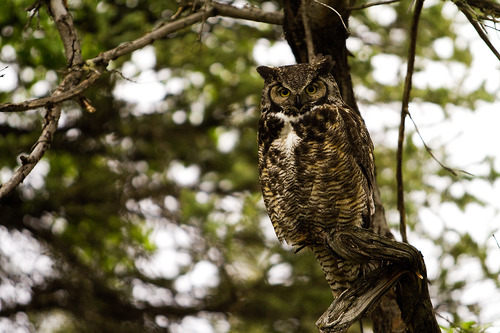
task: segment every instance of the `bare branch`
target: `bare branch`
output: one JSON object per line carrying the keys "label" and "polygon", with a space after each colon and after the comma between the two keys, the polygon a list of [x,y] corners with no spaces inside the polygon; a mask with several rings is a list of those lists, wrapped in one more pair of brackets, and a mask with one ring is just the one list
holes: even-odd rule
{"label": "bare branch", "polygon": [[335,13],[339,18],[347,34],[348,33],[349,35],[349,31],[347,26],[343,19],[341,14],[334,8],[331,6],[317,0],[315,0],[313,1],[329,9]]}
{"label": "bare branch", "polygon": [[498,248],[500,249],[500,245],[495,235],[494,234],[492,235],[496,243]]}
{"label": "bare branch", "polygon": [[23,181],[36,165],[43,156],[45,151],[49,148],[53,135],[57,128],[57,123],[61,114],[60,104],[47,109],[47,113],[45,117],[45,122],[43,130],[33,150],[29,156],[21,158],[22,164],[10,179],[0,187],[0,198],[7,194]]}
{"label": "bare branch", "polygon": [[82,60],[80,43],[77,34],[76,30],[74,27],[72,17],[68,10],[66,1],[52,0],[49,3],[49,12],[53,17],[58,31],[64,46],[66,58],[67,58],[68,67],[81,64]]}
{"label": "bare branch", "polygon": [[393,3],[401,1],[402,0],[388,0],[386,1],[378,1],[370,3],[366,3],[366,4],[360,6],[347,8],[349,10],[359,10],[371,7],[380,5],[384,5]]}
{"label": "bare branch", "polygon": [[223,16],[247,20],[278,25],[282,25],[284,20],[284,16],[282,12],[266,12],[254,7],[240,9],[233,6],[216,2],[211,2],[210,5],[214,8],[216,16]]}
{"label": "bare branch", "polygon": [[464,170],[458,170],[451,168],[447,166],[442,162],[437,159],[433,153],[431,148],[427,145],[420,132],[418,127],[411,114],[412,113],[408,113],[408,117],[412,122],[419,137],[429,155],[444,169],[449,172],[454,176],[458,176],[458,173],[462,173],[470,176],[474,176],[474,175]]}
{"label": "bare branch", "polygon": [[[22,182],[37,164],[49,148],[53,138],[53,136],[56,131],[61,112],[61,108],[60,104],[52,104],[48,103],[44,105],[46,108],[42,133],[35,144],[29,156],[21,158],[22,165],[17,169],[12,177],[4,184],[0,188],[0,198],[6,195]],[[72,19],[63,0],[51,0],[49,3],[49,12],[52,16],[62,39],[68,59],[68,65],[73,66],[81,63],[81,50],[76,31],[72,23]],[[52,96],[57,97],[74,86],[81,79],[82,71],[71,71],[55,91]]]}
{"label": "bare branch", "polygon": [[130,42],[125,43],[115,48],[102,53],[98,56],[88,61],[95,64],[106,63],[119,57],[130,53],[151,44],[157,40],[165,37],[169,34],[177,31],[201,21],[209,17],[214,16],[215,12],[213,7],[203,11],[197,12],[186,17],[170,23],[162,25],[142,37]]}
{"label": "bare branch", "polygon": [[397,192],[398,200],[397,205],[400,216],[400,231],[403,242],[407,243],[406,224],[406,217],[404,199],[404,189],[402,168],[403,160],[402,162],[405,125],[405,119],[407,114],[409,113],[408,108],[410,98],[410,94],[412,86],[412,76],[414,71],[418,26],[420,16],[423,6],[423,0],[417,0],[415,5],[414,14],[412,19],[411,32],[411,39],[408,54],[408,58],[407,71],[404,88],[399,133],[397,155],[397,168],[396,172],[397,184]]}
{"label": "bare branch", "polygon": [[[30,110],[57,104],[71,99],[81,94],[87,89],[102,75],[104,68],[99,66],[89,77],[66,91],[60,92],[60,94],[54,94],[49,97],[35,99],[19,103],[10,103],[0,104],[0,112],[17,112]],[[70,77],[74,77],[74,72],[72,72],[67,75],[63,81]]]}

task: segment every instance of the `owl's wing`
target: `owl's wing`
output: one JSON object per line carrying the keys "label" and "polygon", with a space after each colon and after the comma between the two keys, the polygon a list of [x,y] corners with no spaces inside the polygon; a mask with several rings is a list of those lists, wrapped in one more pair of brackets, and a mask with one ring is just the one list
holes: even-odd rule
{"label": "owl's wing", "polygon": [[368,213],[366,217],[368,220],[365,222],[370,223],[373,214],[375,210],[373,195],[375,179],[374,170],[373,144],[363,119],[362,119],[360,115],[345,104],[341,113],[344,123],[346,136],[351,147],[350,151],[366,180],[366,184],[363,184],[367,195],[367,203]]}

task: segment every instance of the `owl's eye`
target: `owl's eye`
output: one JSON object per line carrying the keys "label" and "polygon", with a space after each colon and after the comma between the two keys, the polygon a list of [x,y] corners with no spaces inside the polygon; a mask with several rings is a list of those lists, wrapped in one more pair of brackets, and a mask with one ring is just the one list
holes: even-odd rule
{"label": "owl's eye", "polygon": [[283,88],[279,90],[279,93],[281,97],[288,97],[290,94],[290,90],[286,89],[287,88]]}
{"label": "owl's eye", "polygon": [[317,92],[317,88],[316,85],[312,84],[308,86],[307,86],[305,90],[307,94],[313,94]]}

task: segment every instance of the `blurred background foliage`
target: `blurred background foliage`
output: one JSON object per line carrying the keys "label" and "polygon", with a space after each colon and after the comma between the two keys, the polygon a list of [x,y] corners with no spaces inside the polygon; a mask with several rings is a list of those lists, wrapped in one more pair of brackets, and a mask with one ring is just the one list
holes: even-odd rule
{"label": "blurred background foliage", "polygon": [[[278,243],[264,209],[258,186],[256,132],[262,81],[256,73],[256,45],[270,47],[284,42],[280,26],[216,17],[173,34],[131,55],[112,62],[109,72],[84,94],[98,111],[89,114],[71,102],[65,104],[58,131],[51,149],[17,191],[3,200],[0,211],[0,330],[71,332],[316,332],[314,322],[332,301],[329,289],[310,252],[295,253]],[[466,190],[459,197],[449,190],[454,184],[471,182],[471,177],[456,178],[439,168],[410,130],[405,145],[405,180],[408,218],[413,237],[431,241],[438,254],[433,259],[439,267],[430,284],[436,308],[450,331],[479,332],[480,306],[459,303],[461,292],[467,281],[448,277],[461,260],[476,260],[485,278],[499,286],[498,272],[486,264],[489,248],[466,234],[447,228],[440,235],[430,234],[420,224],[420,209],[448,203],[463,210],[471,203],[485,204]],[[0,103],[50,95],[64,72],[65,62],[62,44],[45,8],[30,21],[26,10],[31,0],[7,0],[0,12],[0,68],[8,66],[2,79],[13,83],[0,88]],[[385,55],[404,66],[409,38],[410,11],[405,1],[386,6],[353,11],[350,26],[351,70],[360,108],[368,105],[397,110],[401,96],[404,71],[389,84],[376,78],[376,58]],[[178,2],[169,0],[73,0],[68,2],[80,35],[84,60],[138,37],[167,20],[177,11]],[[467,71],[473,61],[467,45],[460,40],[450,12],[450,2],[428,1],[423,13],[417,58],[417,73],[431,61],[457,65]],[[23,113],[0,113],[0,180],[4,183],[15,169],[21,154],[26,154],[37,139],[43,115],[37,110]],[[388,124],[374,136],[378,178],[390,226],[397,230],[395,182],[395,157],[394,124]],[[496,95],[483,86],[467,94],[459,87],[416,86],[413,91],[414,100],[435,104],[446,119],[450,104],[473,110],[479,101],[493,102]],[[443,58],[436,50],[435,40],[444,37],[452,43],[451,55]],[[490,172],[484,177],[492,184],[499,176],[493,159],[484,157]],[[252,1],[248,3],[271,11],[280,10],[281,4],[273,1]],[[435,154],[446,163],[446,147],[436,147]]]}

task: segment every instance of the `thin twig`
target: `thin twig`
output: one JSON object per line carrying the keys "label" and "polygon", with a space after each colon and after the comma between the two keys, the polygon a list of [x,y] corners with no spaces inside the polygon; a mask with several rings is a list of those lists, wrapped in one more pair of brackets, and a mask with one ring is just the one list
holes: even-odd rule
{"label": "thin twig", "polygon": [[403,162],[403,149],[405,126],[405,117],[409,114],[408,109],[412,84],[412,77],[414,70],[414,65],[415,61],[418,26],[419,20],[423,5],[423,0],[417,0],[415,6],[411,27],[411,38],[408,53],[408,58],[407,71],[404,88],[399,133],[397,155],[397,168],[396,172],[398,201],[397,205],[400,216],[400,231],[403,242],[408,243],[406,229],[406,219],[404,197],[404,190],[402,166]]}
{"label": "thin twig", "polygon": [[309,22],[309,17],[307,11],[307,4],[308,0],[301,0],[301,7],[302,19],[304,27],[305,34],[305,38],[307,49],[308,58],[308,62],[312,62],[315,56],[315,51],[314,47],[313,38]]}
{"label": "thin twig", "polygon": [[466,174],[470,176],[474,176],[474,175],[464,170],[459,170],[451,168],[447,166],[438,159],[437,159],[433,153],[431,148],[427,145],[424,139],[419,130],[419,129],[410,112],[409,111],[407,115],[412,122],[419,137],[429,155],[444,169],[449,172],[454,176],[458,176],[458,173],[461,173]]}
{"label": "thin twig", "polygon": [[340,13],[334,8],[328,5],[317,0],[315,0],[313,1],[333,11],[339,18],[347,34],[349,34],[349,31],[346,24],[345,23]]}
{"label": "thin twig", "polygon": [[43,0],[37,0],[27,8],[26,7],[26,11],[31,12],[32,12],[29,16],[28,20],[26,24],[23,29],[24,30],[26,30],[31,23],[32,19],[36,14],[38,18],[37,29],[39,29],[39,11],[41,7],[42,7],[44,3]]}
{"label": "thin twig", "polygon": [[492,235],[496,243],[498,248],[500,249],[500,245],[494,233],[493,235]]}
{"label": "thin twig", "polygon": [[360,6],[347,8],[347,10],[359,10],[371,7],[380,5],[384,5],[393,3],[401,1],[402,0],[389,0],[385,1],[378,1],[370,3],[365,4]]}
{"label": "thin twig", "polygon": [[497,58],[499,61],[500,59],[500,54],[498,50],[496,50],[496,49],[489,39],[484,29],[480,23],[474,18],[472,14],[471,15],[472,10],[469,6],[465,4],[460,1],[455,1],[456,6],[458,7],[460,11],[464,14],[476,31],[480,37]]}
{"label": "thin twig", "polygon": [[[2,68],[1,67],[0,72],[1,72],[7,69],[9,66],[6,66]],[[4,77],[5,74],[0,74],[0,78]]]}

